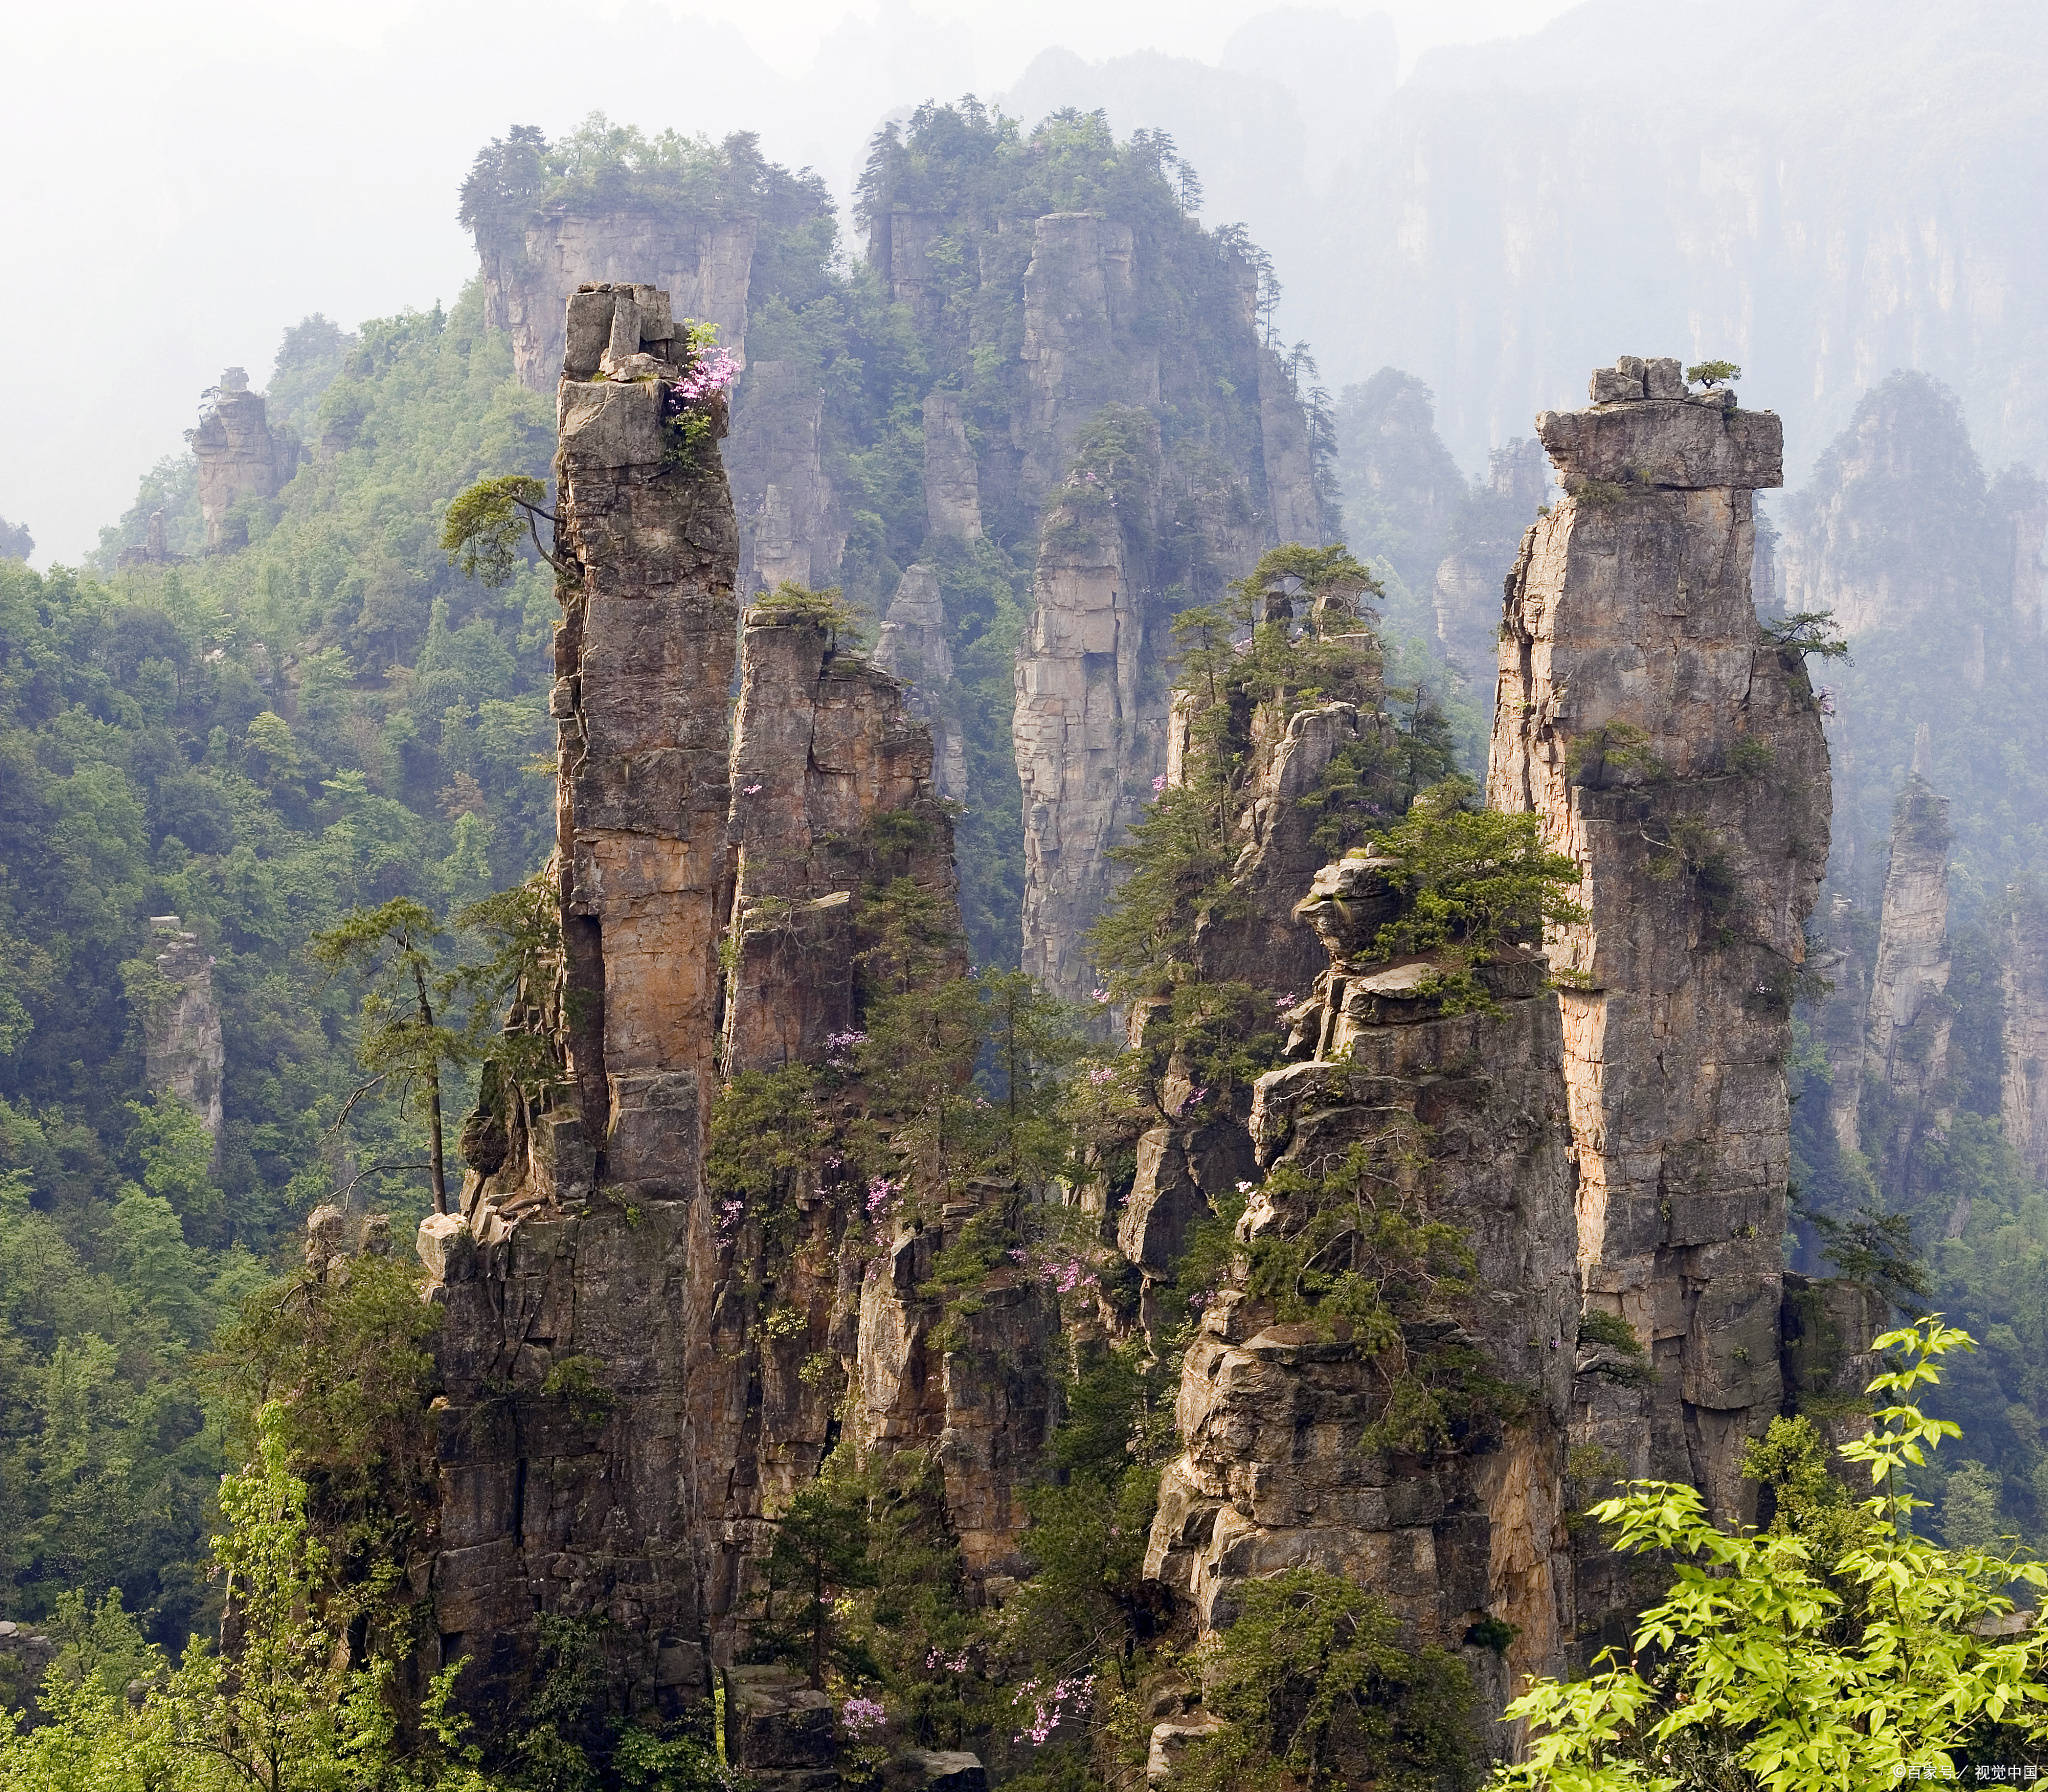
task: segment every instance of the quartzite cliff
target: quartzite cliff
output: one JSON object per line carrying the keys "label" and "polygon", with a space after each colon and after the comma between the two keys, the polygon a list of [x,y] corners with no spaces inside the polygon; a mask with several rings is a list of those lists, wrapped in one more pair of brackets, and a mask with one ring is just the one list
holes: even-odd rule
{"label": "quartzite cliff", "polygon": [[[1587,1306],[1623,1318],[1650,1360],[1649,1386],[1582,1377],[1573,1435],[1610,1455],[1616,1473],[1692,1481],[1725,1522],[1744,1517],[1743,1444],[1779,1411],[1788,1122],[1785,1064],[1804,930],[1827,858],[1830,783],[1820,715],[1799,652],[1761,636],[1752,597],[1753,492],[1781,483],[1780,425],[1773,414],[1736,409],[1726,394],[1689,395],[1676,361],[1627,359],[1594,375],[1591,409],[1540,415],[1537,429],[1565,487],[1565,499],[1530,530],[1508,590],[1488,794],[1494,807],[1535,811],[1546,840],[1580,866],[1584,919],[1549,942],[1558,977],[1577,1189],[1578,1252]],[[1622,1589],[1589,1590],[1582,1563],[1581,1606],[1619,1609]]]}

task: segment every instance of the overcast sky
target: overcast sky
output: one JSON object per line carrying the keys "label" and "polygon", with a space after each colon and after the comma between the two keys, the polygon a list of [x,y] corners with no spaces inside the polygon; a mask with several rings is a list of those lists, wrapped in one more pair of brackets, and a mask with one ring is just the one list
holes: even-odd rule
{"label": "overcast sky", "polygon": [[[844,192],[868,134],[887,113],[927,97],[1002,93],[1042,49],[1058,44],[1092,60],[1146,48],[1207,60],[1272,0],[928,0],[847,6],[839,0],[362,0],[322,7],[241,0],[71,0],[64,5],[0,4],[0,157],[9,174],[0,189],[0,379],[8,403],[0,436],[0,515],[34,530],[38,564],[76,560],[131,501],[142,471],[181,445],[202,391],[231,363],[264,382],[283,328],[314,310],[343,323],[454,297],[474,264],[454,217],[456,188],[476,148],[515,121],[565,131],[595,108],[628,122],[709,132],[757,128],[772,158],[816,167]],[[1405,62],[1434,45],[1521,33],[1565,10],[1565,0],[1340,0],[1332,11],[1393,14]]]}

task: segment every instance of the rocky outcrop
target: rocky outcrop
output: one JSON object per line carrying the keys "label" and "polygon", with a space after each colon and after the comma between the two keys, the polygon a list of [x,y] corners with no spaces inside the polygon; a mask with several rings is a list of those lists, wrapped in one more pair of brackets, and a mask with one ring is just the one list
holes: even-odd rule
{"label": "rocky outcrop", "polygon": [[2006,1136],[2035,1176],[2048,1179],[2048,907],[2031,888],[2014,892],[2004,919],[2003,992],[2003,1064],[2001,1108]]}
{"label": "rocky outcrop", "polygon": [[[1401,904],[1368,857],[1325,868],[1304,906],[1331,951],[1312,998],[1292,1012],[1291,1064],[1258,1079],[1251,1120],[1260,1180],[1238,1229],[1239,1261],[1185,1357],[1176,1415],[1183,1451],[1165,1470],[1146,1568],[1192,1605],[1202,1631],[1228,1625],[1245,1580],[1304,1565],[1363,1582],[1388,1601],[1415,1640],[1464,1649],[1495,1717],[1519,1678],[1558,1667],[1574,1618],[1562,1491],[1579,1297],[1560,1021],[1539,958],[1520,949],[1480,972],[1493,994],[1492,1012],[1445,1015],[1430,961],[1375,961],[1372,940]],[[1455,1227],[1472,1254],[1455,1292],[1439,1302],[1401,1303],[1402,1268],[1363,1248],[1361,1230],[1321,1228],[1332,1272],[1348,1267],[1372,1284],[1399,1341],[1297,1299],[1298,1313],[1245,1291],[1250,1258],[1309,1236],[1325,1204],[1358,1201],[1417,1223]],[[1522,1389],[1522,1399],[1498,1407],[1454,1393],[1475,1373]],[[1483,1644],[1513,1626],[1502,1655]]]}
{"label": "rocky outcrop", "polygon": [[[1054,1305],[1042,1282],[1020,1270],[961,1318],[923,1290],[933,1256],[978,1202],[905,1211],[895,1253],[833,1139],[867,1099],[845,1056],[867,1019],[873,892],[918,888],[932,978],[963,973],[949,814],[933,787],[931,739],[895,678],[837,643],[833,608],[806,594],[765,602],[744,619],[738,704],[729,723],[738,548],[727,484],[717,464],[675,464],[663,420],[675,325],[664,294],[648,286],[597,286],[574,294],[567,319],[556,545],[565,615],[557,634],[559,964],[522,987],[461,1139],[469,1173],[460,1210],[421,1227],[431,1297],[444,1304],[440,1547],[431,1571],[442,1661],[465,1653],[480,1692],[513,1698],[530,1687],[540,1615],[603,1620],[609,1677],[622,1699],[673,1708],[705,1696],[708,1670],[744,1652],[773,1514],[815,1476],[844,1428],[863,1449],[932,1448],[943,1471],[946,1514],[974,1571],[1013,1563],[1021,1497],[1052,1420]],[[753,1073],[827,1068],[837,1095],[819,1110],[817,1144],[744,1195],[708,1174],[707,1129],[719,1090]],[[825,1772],[827,1760],[783,1759],[789,1689],[748,1683],[761,1698],[763,1776]],[[806,1101],[804,1074],[775,1100]]]}
{"label": "rocky outcrop", "polygon": [[[910,712],[902,684],[862,656],[836,649],[831,625],[798,611],[765,605],[748,612],[742,645],[742,680],[732,748],[732,840],[736,853],[722,1060],[725,1075],[823,1061],[829,1037],[856,1027],[855,913],[863,885],[883,876],[911,876],[950,909],[956,905],[951,826],[934,786],[932,735]],[[882,816],[892,818],[885,835],[876,831]]]}
{"label": "rocky outcrop", "polygon": [[1168,708],[1160,644],[1148,638],[1148,603],[1136,580],[1141,569],[1116,511],[1093,507],[1077,495],[1052,506],[1039,553],[1031,615],[1016,658],[1014,740],[1024,808],[1023,967],[1062,1000],[1085,999],[1094,979],[1084,936],[1111,888],[1110,850],[1140,813],[1151,779],[1164,774],[1163,733]]}
{"label": "rocky outcrop", "polygon": [[1094,212],[1053,213],[1035,220],[1031,260],[1023,276],[1023,335],[1020,353],[1025,373],[1025,402],[1014,419],[1014,441],[1023,461],[1023,490],[1027,500],[1041,500],[1061,481],[1083,428],[1105,403],[1157,404],[1159,387],[1158,351],[1127,341],[1135,306],[1134,233],[1131,226]]}
{"label": "rocky outcrop", "polygon": [[196,1114],[217,1149],[223,1117],[224,1040],[221,1017],[213,986],[213,958],[174,913],[150,918],[153,975],[143,979],[146,989],[130,988],[131,1001],[138,997],[145,1049],[145,1074],[151,1091],[175,1096]]}
{"label": "rocky outcrop", "polygon": [[1946,995],[1951,964],[1947,934],[1949,833],[1946,803],[1917,771],[1910,772],[1895,817],[1867,1009],[1864,1088],[1881,1094],[1881,1135],[1863,1141],[1897,1178],[1915,1144],[1929,1129],[1941,1129],[1947,1118],[1941,1097],[1947,1074],[1953,1008]]}
{"label": "rocky outcrop", "polygon": [[1273,348],[1263,348],[1259,357],[1259,396],[1262,454],[1271,534],[1277,542],[1321,543],[1325,534],[1307,420],[1296,387]]}
{"label": "rocky outcrop", "polygon": [[[1787,1202],[1789,1009],[1829,839],[1829,769],[1821,722],[1800,655],[1762,638],[1751,598],[1752,492],[1781,482],[1779,420],[1688,395],[1676,361],[1625,361],[1595,374],[1591,409],[1540,415],[1536,424],[1567,497],[1529,531],[1508,591],[1489,782],[1492,806],[1537,813],[1544,841],[1579,864],[1585,921],[1557,929],[1547,945],[1559,973],[1565,1071],[1577,1168],[1579,1257],[1587,1306],[1623,1318],[1650,1359],[1651,1386],[1580,1385],[1573,1439],[1608,1452],[1627,1474],[1692,1481],[1722,1520],[1743,1516],[1742,1447],[1780,1408],[1780,1244]],[[1625,1608],[1626,1588],[1580,1580],[1581,1612]]]}
{"label": "rocky outcrop", "polygon": [[1954,611],[1964,594],[1974,589],[1983,557],[1984,478],[1955,398],[1923,373],[1896,373],[1863,398],[1848,428],[1823,453],[1811,478],[1788,505],[1782,552],[1787,612],[1828,612],[1851,640]]}
{"label": "rocky outcrop", "polygon": [[301,457],[299,442],[287,429],[271,430],[263,395],[249,391],[246,371],[231,366],[207,396],[198,427],[186,432],[186,439],[196,459],[198,490],[207,553],[228,552],[247,544],[246,521],[233,515],[234,505],[246,499],[272,497],[293,474]]}
{"label": "rocky outcrop", "polygon": [[734,396],[732,437],[725,456],[736,509],[745,520],[740,579],[743,592],[771,591],[786,581],[805,588],[828,586],[835,580],[845,537],[822,456],[823,393],[793,362],[773,360],[754,363],[742,376]]}
{"label": "rocky outcrop", "polygon": [[971,542],[982,538],[977,462],[965,426],[963,400],[958,393],[935,389],[925,399],[923,412],[924,481],[928,531],[933,536]]}
{"label": "rocky outcrop", "polygon": [[727,711],[736,627],[737,536],[725,478],[715,460],[679,471],[668,457],[662,382],[676,377],[669,296],[642,284],[581,288],[568,302],[559,410],[557,559],[566,565],[555,645],[559,832],[553,870],[563,939],[558,985],[522,991],[510,1027],[529,1047],[486,1067],[480,1107],[461,1134],[469,1175],[460,1212],[425,1222],[419,1240],[433,1298],[443,1303],[440,1545],[430,1573],[441,1660],[467,1655],[480,1688],[512,1696],[529,1685],[541,1613],[604,1620],[609,1675],[622,1696],[672,1708],[707,1696],[697,1455],[689,1429],[691,1267],[713,1072],[728,812]]}
{"label": "rocky outcrop", "polygon": [[951,1308],[929,1285],[938,1256],[985,1204],[1011,1198],[1013,1191],[993,1187],[975,1191],[976,1200],[946,1203],[938,1223],[897,1231],[883,1259],[868,1266],[860,1297],[857,1376],[849,1421],[867,1449],[934,1452],[943,1480],[946,1510],[970,1577],[1023,1573],[1017,1551],[1026,1518],[1023,1501],[1058,1413],[1054,1392],[1060,1374],[1058,1303],[1043,1278],[1021,1264],[1002,1264],[975,1285],[972,1301]]}
{"label": "rocky outcrop", "polygon": [[968,794],[965,734],[961,707],[964,699],[956,679],[948,621],[937,576],[929,566],[915,564],[905,569],[877,637],[874,661],[908,687],[912,708],[930,726],[933,742],[934,784],[939,797],[964,803]]}
{"label": "rocky outcrop", "polygon": [[534,391],[549,391],[564,358],[563,322],[570,297],[588,283],[630,282],[651,273],[652,286],[668,294],[675,316],[714,324],[721,344],[742,362],[757,228],[754,218],[650,202],[614,208],[556,201],[536,208],[530,215],[476,230],[487,326],[511,335],[516,377]]}

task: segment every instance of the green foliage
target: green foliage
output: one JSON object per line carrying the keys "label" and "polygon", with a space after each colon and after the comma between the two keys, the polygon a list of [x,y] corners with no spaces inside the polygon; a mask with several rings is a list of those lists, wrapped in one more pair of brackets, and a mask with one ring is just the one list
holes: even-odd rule
{"label": "green foliage", "polygon": [[783,1657],[806,1668],[812,1687],[824,1687],[827,1665],[835,1660],[836,1607],[846,1592],[873,1584],[874,1571],[869,1559],[870,1540],[866,1491],[855,1478],[829,1475],[800,1489],[780,1512],[771,1516],[773,1539],[762,1566],[764,1606],[753,1631],[756,1647],[772,1658]]}
{"label": "green foliage", "polygon": [[1913,1246],[1910,1215],[1884,1212],[1865,1207],[1843,1216],[1801,1206],[1798,1215],[1813,1227],[1824,1260],[1841,1275],[1879,1292],[1896,1308],[1934,1292]]}
{"label": "green foliage", "polygon": [[1829,1468],[1829,1452],[1809,1417],[1774,1418],[1764,1438],[1749,1441],[1741,1463],[1744,1477],[1759,1484],[1759,1516],[1767,1533],[1803,1538],[1818,1561],[1835,1562],[1866,1537],[1868,1517],[1855,1505],[1848,1485]]}
{"label": "green foliage", "polygon": [[1753,736],[1747,735],[1738,740],[1729,757],[1729,769],[1735,776],[1746,779],[1766,777],[1776,766],[1776,753],[1768,743]]}
{"label": "green foliage", "polygon": [[745,1071],[723,1081],[714,1100],[706,1168],[710,1186],[761,1207],[786,1197],[794,1176],[812,1160],[823,1123],[815,1101],[816,1073],[807,1065],[793,1064],[773,1072]]}
{"label": "green foliage", "polygon": [[[1271,743],[1303,709],[1336,701],[1377,708],[1382,654],[1367,607],[1380,588],[1375,577],[1341,546],[1314,550],[1295,544],[1268,551],[1250,575],[1232,585],[1227,605],[1188,608],[1175,618],[1176,689],[1189,723],[1182,782],[1163,787],[1113,854],[1126,874],[1088,937],[1111,998],[1120,1001],[1166,993],[1193,973],[1194,941],[1202,921],[1237,916],[1249,899],[1230,879],[1241,845],[1239,828],[1262,743]],[[1452,752],[1440,716],[1417,695],[1407,728],[1396,727],[1391,742],[1374,733],[1338,753],[1304,803],[1320,843],[1340,843],[1407,806],[1420,775],[1433,782],[1448,771]]]}
{"label": "green foliage", "polygon": [[365,978],[357,1059],[373,1078],[362,1090],[387,1084],[401,1105],[418,1104],[429,1126],[428,1165],[435,1213],[448,1212],[442,1087],[444,1074],[467,1066],[480,1056],[482,1029],[489,1017],[472,1007],[468,1026],[449,1026],[449,1006],[465,982],[461,971],[441,966],[434,950],[444,931],[430,911],[409,898],[397,897],[373,910],[358,910],[314,936],[309,945],[314,962],[331,973],[352,971]]}
{"label": "green foliage", "polygon": [[1586,913],[1573,898],[1580,874],[1572,859],[1544,848],[1537,816],[1471,808],[1475,792],[1467,780],[1452,780],[1418,796],[1405,821],[1373,838],[1378,853],[1394,863],[1385,876],[1406,898],[1401,916],[1381,927],[1374,949],[1385,957],[1432,953],[1443,967],[1438,982],[1448,1012],[1488,1008],[1492,1001],[1474,973],[1512,943],[1540,943],[1544,929],[1583,922]]}
{"label": "green foliage", "polygon": [[1219,1732],[1192,1745],[1175,1783],[1205,1792],[1280,1792],[1281,1787],[1336,1788],[1366,1784],[1409,1792],[1471,1787],[1478,1779],[1473,1687],[1463,1663],[1435,1645],[1414,1653],[1402,1648],[1400,1624],[1375,1595],[1350,1581],[1310,1568],[1294,1568],[1244,1583],[1241,1610],[1232,1624],[1209,1642],[1203,1668],[1206,1707],[1225,1721]]}
{"label": "green foliage", "polygon": [[1642,729],[1628,722],[1609,722],[1572,739],[1566,761],[1567,776],[1575,782],[1597,789],[1621,784],[1656,783],[1669,779],[1669,769],[1649,751],[1649,737]]}
{"label": "green foliage", "polygon": [[553,560],[538,540],[537,519],[554,520],[543,507],[548,492],[544,482],[528,475],[511,474],[482,478],[450,501],[442,525],[440,547],[465,574],[494,589],[510,584],[517,567],[516,550],[521,534],[528,534],[541,558]]}
{"label": "green foliage", "polygon": [[[548,742],[546,641],[557,612],[549,569],[524,567],[498,592],[464,577],[439,547],[446,506],[487,467],[540,480],[552,449],[552,408],[512,380],[509,345],[486,334],[475,288],[453,308],[374,321],[351,339],[317,319],[288,334],[271,387],[272,422],[321,430],[324,451],[251,519],[248,547],[178,565],[112,567],[162,506],[173,551],[199,553],[196,487],[188,457],[147,478],[137,507],[104,537],[99,573],[0,567],[0,1079],[0,1324],[1,1609],[39,1620],[63,1586],[118,1587],[153,1635],[173,1643],[204,1616],[204,1519],[227,1459],[191,1377],[191,1354],[229,1317],[307,1208],[335,1193],[331,1127],[354,1088],[356,978],[326,978],[304,949],[311,935],[401,897],[442,915],[533,870],[553,840],[551,790],[525,767]],[[141,1022],[180,996],[158,970],[148,917],[170,911],[198,935],[225,1037],[219,1139],[145,1076]],[[395,1207],[403,1229],[427,1202],[418,1165],[428,1157],[424,1114],[366,1100],[349,1117],[360,1202]]]}
{"label": "green foliage", "polygon": [[2048,1565],[1952,1546],[1945,1550],[1910,1533],[1905,1476],[1958,1427],[1925,1414],[1911,1396],[1940,1382],[1942,1357],[1972,1348],[1970,1337],[1931,1319],[1876,1341],[1902,1358],[1871,1382],[1870,1393],[1898,1396],[1841,1456],[1868,1466],[1876,1494],[1849,1514],[1821,1485],[1818,1441],[1803,1421],[1779,1422],[1746,1465],[1773,1476],[1779,1511],[1768,1532],[1725,1534],[1706,1520],[1698,1492],[1681,1484],[1642,1482],[1593,1509],[1628,1554],[1668,1556],[1676,1570],[1671,1590],[1642,1616],[1629,1666],[1607,1657],[1581,1682],[1540,1681],[1509,1708],[1531,1726],[1527,1762],[1499,1772],[1494,1784],[1584,1792],[1700,1783],[1668,1769],[1713,1760],[1732,1782],[1787,1792],[1818,1786],[1885,1789],[1911,1774],[1942,1777],[1973,1760],[2027,1760],[2048,1726],[2048,1687],[2040,1676],[2048,1638],[2032,1627],[2006,1637],[1994,1620],[2013,1609],[2007,1586],[2048,1587]]}
{"label": "green foliage", "polygon": [[[195,1567],[215,1486],[226,1464],[218,1431],[192,1383],[192,1357],[264,1273],[245,1249],[191,1241],[170,1200],[124,1178],[93,1131],[57,1111],[0,1101],[0,1577],[9,1611],[25,1621],[42,1618],[67,1588],[116,1586],[159,1635],[179,1636],[209,1600]],[[181,1150],[170,1155],[181,1181],[204,1168]]]}
{"label": "green foliage", "polygon": [[1580,1347],[1591,1345],[1598,1351],[1615,1353],[1597,1357],[1591,1372],[1624,1386],[1644,1387],[1654,1385],[1655,1377],[1647,1352],[1630,1325],[1619,1315],[1595,1308],[1586,1308],[1581,1315],[1577,1336]]}
{"label": "green foliage", "polygon": [[1326,1337],[1346,1342],[1376,1370],[1376,1411],[1363,1434],[1364,1447],[1420,1457],[1494,1435],[1526,1406],[1526,1395],[1488,1373],[1484,1355],[1462,1338],[1453,1303],[1472,1292],[1472,1246],[1460,1228],[1430,1216],[1424,1184],[1426,1142],[1412,1123],[1391,1122],[1378,1138],[1353,1145],[1341,1163],[1316,1176],[1284,1164],[1267,1175],[1260,1197],[1278,1218],[1254,1233],[1237,1282],[1251,1298],[1270,1303],[1277,1319],[1314,1322]]}
{"label": "green foliage", "polygon": [[1850,650],[1847,641],[1835,632],[1836,627],[1832,611],[1798,612],[1760,624],[1762,637],[1766,644],[1801,656],[1816,655],[1824,659],[1848,659]]}
{"label": "green foliage", "polygon": [[755,600],[748,619],[767,624],[803,624],[822,628],[835,639],[844,637],[851,646],[859,644],[864,619],[849,605],[838,587],[814,591],[786,581]]}
{"label": "green foliage", "polygon": [[1725,360],[1710,360],[1686,367],[1685,378],[1689,383],[1702,384],[1711,389],[1740,379],[1742,371],[1738,365]]}

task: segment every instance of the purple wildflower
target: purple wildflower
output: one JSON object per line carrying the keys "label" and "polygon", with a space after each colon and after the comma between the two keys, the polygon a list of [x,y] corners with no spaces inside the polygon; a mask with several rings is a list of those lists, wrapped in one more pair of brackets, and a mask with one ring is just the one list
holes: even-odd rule
{"label": "purple wildflower", "polygon": [[1163,773],[1154,777],[1152,784],[1152,789],[1155,794],[1162,792],[1166,785],[1166,777]]}
{"label": "purple wildflower", "polygon": [[730,352],[723,348],[712,348],[702,353],[675,384],[673,389],[677,397],[685,402],[698,402],[729,389],[739,370]]}
{"label": "purple wildflower", "polygon": [[841,1725],[852,1735],[857,1737],[886,1723],[887,1713],[881,1702],[857,1694],[843,1703],[840,1715]]}

